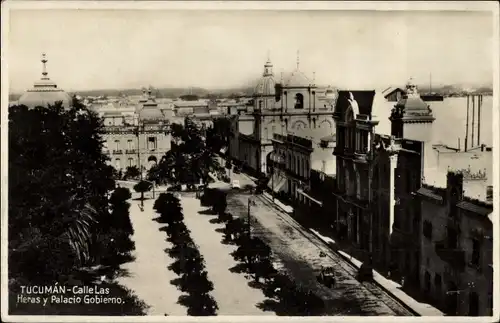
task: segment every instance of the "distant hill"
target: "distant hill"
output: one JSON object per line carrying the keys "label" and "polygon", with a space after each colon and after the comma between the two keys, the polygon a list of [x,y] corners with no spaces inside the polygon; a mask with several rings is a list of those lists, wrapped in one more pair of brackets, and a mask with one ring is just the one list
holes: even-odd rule
{"label": "distant hill", "polygon": [[[219,90],[209,90],[202,88],[194,87],[192,88],[157,88],[153,89],[153,94],[158,98],[177,98],[184,95],[195,95],[201,98],[216,97],[228,97],[232,95],[250,95],[254,89],[246,88],[225,89]],[[97,90],[79,91],[74,93],[83,96],[123,96],[142,95],[142,89],[103,89],[101,90]]]}
{"label": "distant hill", "polygon": [[[177,98],[181,96],[190,94],[198,96],[200,98],[226,98],[242,96],[252,96],[255,87],[245,87],[222,89],[210,90],[197,87],[192,88],[157,88],[153,90],[155,96],[159,98]],[[433,86],[431,90],[428,85],[419,85],[419,93],[426,93],[431,91],[441,95],[447,96],[455,94],[463,94],[470,91],[474,93],[491,94],[493,91],[491,86],[469,86],[461,84],[455,84],[451,85],[439,85]],[[77,94],[83,96],[130,96],[142,94],[142,89],[138,88],[134,89],[106,89],[79,91],[68,92],[71,94]],[[9,94],[9,101],[15,101],[22,95],[20,94]],[[402,88],[404,85],[400,85]]]}

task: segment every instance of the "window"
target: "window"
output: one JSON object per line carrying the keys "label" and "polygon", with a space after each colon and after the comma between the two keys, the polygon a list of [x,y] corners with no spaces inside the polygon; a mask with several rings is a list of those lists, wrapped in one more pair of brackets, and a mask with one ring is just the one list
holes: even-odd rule
{"label": "window", "polygon": [[486,199],[488,202],[492,202],[493,200],[493,186],[487,186],[486,195]]}
{"label": "window", "polygon": [[158,148],[156,146],[157,141],[156,143],[156,137],[148,137],[148,149],[151,150]]}
{"label": "window", "polygon": [[128,166],[130,167],[134,166],[133,158],[128,158]]}
{"label": "window", "polygon": [[115,140],[114,144],[115,142],[115,150],[120,150],[120,141],[119,140]]}
{"label": "window", "polygon": [[299,93],[295,95],[295,109],[303,109],[303,95]]}
{"label": "window", "polygon": [[115,160],[115,165],[116,169],[120,169],[121,168],[120,159],[118,158],[116,159]]}
{"label": "window", "polygon": [[423,235],[430,240],[432,240],[432,223],[428,221],[424,221],[423,228]]}
{"label": "window", "polygon": [[259,109],[262,109],[263,105],[263,101],[261,100],[259,100],[258,105]]}
{"label": "window", "polygon": [[127,148],[128,150],[132,150],[133,148],[133,142],[130,138],[128,141],[127,139]]}
{"label": "window", "polygon": [[472,251],[471,264],[475,266],[478,266],[480,263],[480,244],[478,240],[473,238],[472,241]]}

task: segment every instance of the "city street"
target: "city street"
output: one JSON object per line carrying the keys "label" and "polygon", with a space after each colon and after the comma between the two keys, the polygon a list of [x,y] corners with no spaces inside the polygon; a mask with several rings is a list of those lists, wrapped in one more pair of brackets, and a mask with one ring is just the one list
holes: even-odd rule
{"label": "city street", "polygon": [[159,230],[163,225],[153,220],[158,216],[152,208],[154,201],[151,199],[144,201],[144,212],[141,212],[139,208],[140,201],[130,200],[130,216],[134,231],[132,239],[135,243],[135,250],[132,255],[136,257],[136,259],[121,266],[128,273],[119,278],[118,282],[125,287],[131,290],[150,307],[147,311],[147,315],[186,315],[186,309],[184,306],[177,304],[178,299],[181,294],[174,285],[170,284],[170,280],[177,278],[176,274],[167,268],[173,261],[164,250],[172,245],[166,239],[167,237],[165,232]]}
{"label": "city street", "polygon": [[274,315],[274,312],[266,312],[255,306],[266,299],[261,290],[250,287],[248,283],[251,281],[240,273],[233,273],[229,270],[237,264],[237,263],[230,254],[237,248],[235,246],[222,244],[221,242],[223,234],[214,230],[218,228],[222,228],[225,224],[213,224],[208,221],[217,217],[214,215],[208,215],[203,212],[206,208],[201,206],[199,200],[195,198],[193,193],[182,193],[181,203],[185,219],[185,223],[191,232],[191,237],[198,246],[201,254],[204,258],[206,262],[206,268],[209,279],[214,283],[214,290],[210,293],[215,299],[219,307],[218,315]]}
{"label": "city street", "polygon": [[[269,243],[270,247],[284,265],[284,269],[300,284],[304,285],[314,291],[324,299],[328,300],[332,311],[331,315],[413,315],[410,311],[394,300],[379,287],[373,284],[361,283],[356,280],[356,269],[334,252],[323,244],[317,237],[291,219],[288,215],[279,210],[269,201],[262,196],[253,196],[254,204],[250,210],[253,232]],[[245,193],[235,193],[228,196],[228,211],[234,215],[246,219],[249,194]],[[316,276],[322,266],[333,266],[336,272],[337,286],[333,289],[328,289],[316,282]],[[233,178],[244,182],[250,180],[244,174],[233,174]],[[326,257],[320,257],[320,251],[324,253]]]}

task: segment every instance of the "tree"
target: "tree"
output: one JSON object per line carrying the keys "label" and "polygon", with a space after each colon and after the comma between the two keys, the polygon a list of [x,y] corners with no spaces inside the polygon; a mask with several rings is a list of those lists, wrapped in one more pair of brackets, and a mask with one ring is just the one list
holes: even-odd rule
{"label": "tree", "polygon": [[161,159],[158,165],[159,169],[158,173],[158,177],[174,183],[179,183],[192,185],[198,183],[201,179],[204,183],[208,182],[210,178],[209,173],[223,173],[224,171],[218,162],[213,152],[207,144],[204,131],[200,125],[190,118],[185,118],[184,125],[172,124],[171,129],[171,134],[173,139],[173,143],[170,150]]}
{"label": "tree", "polygon": [[190,302],[189,300],[190,305],[188,309],[187,314],[193,316],[211,316],[215,315],[218,308],[217,304],[213,297],[208,294],[204,294],[202,295],[197,295],[189,296]]}
{"label": "tree", "polygon": [[217,215],[218,214],[219,221],[222,221],[223,218],[227,207],[227,194],[224,192],[217,190],[216,197],[214,201],[213,202],[213,208]]}
{"label": "tree", "polygon": [[159,213],[162,221],[168,224],[170,228],[182,222],[184,218],[181,205],[179,200],[171,193],[167,192],[168,193],[161,193],[155,202],[153,207],[155,211]]}
{"label": "tree", "polygon": [[144,197],[144,193],[150,191],[152,188],[152,183],[147,181],[140,181],[140,182],[134,185],[134,187],[133,187],[136,192],[141,193],[141,203],[143,203]]}
{"label": "tree", "polygon": [[53,106],[30,109],[24,106],[17,106],[9,108],[9,235],[9,278],[30,283],[50,284],[55,281],[61,282],[81,266],[95,263],[100,247],[97,237],[101,231],[99,223],[109,217],[108,193],[114,188],[113,168],[106,164],[107,158],[102,152],[102,122],[96,114],[74,100],[72,108],[65,110],[60,103]]}
{"label": "tree", "polygon": [[227,236],[228,240],[233,241],[238,241],[245,231],[246,226],[242,219],[240,218],[230,219],[226,224],[225,229],[225,233]]}
{"label": "tree", "polygon": [[123,174],[123,179],[126,180],[130,178],[133,179],[135,179],[139,177],[141,173],[138,167],[136,166],[128,166],[125,171],[124,176]]}

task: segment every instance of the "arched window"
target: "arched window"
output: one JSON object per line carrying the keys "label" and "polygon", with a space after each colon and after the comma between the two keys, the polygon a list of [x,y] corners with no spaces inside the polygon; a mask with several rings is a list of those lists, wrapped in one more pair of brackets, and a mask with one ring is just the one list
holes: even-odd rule
{"label": "arched window", "polygon": [[303,95],[299,93],[295,95],[295,109],[303,109]]}

